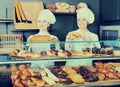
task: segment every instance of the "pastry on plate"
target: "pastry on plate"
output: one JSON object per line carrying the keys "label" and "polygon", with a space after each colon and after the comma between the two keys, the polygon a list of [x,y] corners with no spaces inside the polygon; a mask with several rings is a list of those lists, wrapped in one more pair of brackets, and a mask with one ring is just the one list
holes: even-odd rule
{"label": "pastry on plate", "polygon": [[59,57],[68,58],[72,56],[72,53],[70,51],[66,50],[59,50],[58,55]]}

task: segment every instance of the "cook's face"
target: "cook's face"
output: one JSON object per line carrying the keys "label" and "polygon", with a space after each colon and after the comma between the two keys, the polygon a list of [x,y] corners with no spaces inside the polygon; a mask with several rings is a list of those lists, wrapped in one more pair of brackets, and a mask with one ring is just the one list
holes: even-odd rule
{"label": "cook's face", "polygon": [[84,17],[80,17],[77,19],[77,23],[78,27],[82,29],[87,28],[88,22]]}
{"label": "cook's face", "polygon": [[48,29],[48,28],[50,25],[50,23],[44,20],[39,20],[38,23],[38,28],[41,29]]}

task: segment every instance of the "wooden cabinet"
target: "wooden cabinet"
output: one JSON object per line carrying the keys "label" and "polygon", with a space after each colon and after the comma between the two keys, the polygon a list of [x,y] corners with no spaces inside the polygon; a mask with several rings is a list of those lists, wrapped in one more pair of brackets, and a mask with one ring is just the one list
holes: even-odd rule
{"label": "wooden cabinet", "polygon": [[107,21],[120,20],[120,0],[101,0],[100,3],[100,10],[101,16],[100,14],[101,21]]}

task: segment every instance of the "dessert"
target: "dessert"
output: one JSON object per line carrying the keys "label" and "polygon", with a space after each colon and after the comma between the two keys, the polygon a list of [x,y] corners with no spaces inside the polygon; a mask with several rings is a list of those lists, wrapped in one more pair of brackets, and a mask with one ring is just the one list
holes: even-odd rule
{"label": "dessert", "polygon": [[47,3],[46,8],[52,11],[52,12],[56,12],[55,11],[57,7],[56,8],[55,4],[48,4]]}
{"label": "dessert", "polygon": [[48,56],[54,57],[58,56],[58,50],[48,50],[47,53]]}
{"label": "dessert", "polygon": [[81,38],[83,36],[78,32],[69,32],[68,34],[68,38],[74,39],[77,38]]}
{"label": "dessert", "polygon": [[69,8],[69,4],[66,2],[56,2],[55,4],[58,10],[59,9],[65,9]]}
{"label": "dessert", "polygon": [[76,71],[85,79],[86,82],[91,82],[98,81],[98,77],[93,73],[85,67],[83,66],[79,67],[80,68]]}
{"label": "dessert", "polygon": [[86,3],[85,2],[81,2],[77,4],[77,9],[83,8],[84,7],[88,7]]}
{"label": "dessert", "polygon": [[85,81],[82,77],[81,75],[77,74],[69,74],[67,77],[69,78],[75,83],[83,84]]}
{"label": "dessert", "polygon": [[68,58],[72,56],[71,52],[67,50],[59,50],[58,55],[59,57]]}

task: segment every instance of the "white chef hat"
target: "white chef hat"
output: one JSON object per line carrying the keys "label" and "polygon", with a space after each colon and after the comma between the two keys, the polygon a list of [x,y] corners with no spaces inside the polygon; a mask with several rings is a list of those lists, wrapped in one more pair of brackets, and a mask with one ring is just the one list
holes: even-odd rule
{"label": "white chef hat", "polygon": [[54,24],[56,21],[56,19],[54,15],[50,10],[46,9],[45,9],[41,11],[40,12],[38,18],[38,22],[40,20],[44,20],[50,23],[50,24]]}
{"label": "white chef hat", "polygon": [[87,20],[89,24],[93,23],[95,19],[93,12],[88,8],[86,7],[84,7],[77,10],[77,19],[81,17],[83,17]]}

